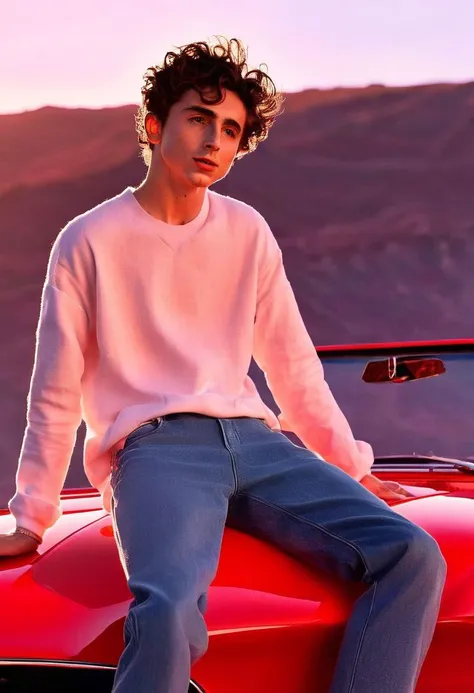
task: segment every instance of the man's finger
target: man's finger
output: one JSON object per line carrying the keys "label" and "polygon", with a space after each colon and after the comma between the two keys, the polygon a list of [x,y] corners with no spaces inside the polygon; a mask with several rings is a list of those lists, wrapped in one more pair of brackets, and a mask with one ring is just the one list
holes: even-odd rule
{"label": "man's finger", "polygon": [[385,481],[385,486],[389,488],[390,490],[399,495],[401,495],[405,497],[414,497],[412,493],[396,482],[390,481],[386,482]]}

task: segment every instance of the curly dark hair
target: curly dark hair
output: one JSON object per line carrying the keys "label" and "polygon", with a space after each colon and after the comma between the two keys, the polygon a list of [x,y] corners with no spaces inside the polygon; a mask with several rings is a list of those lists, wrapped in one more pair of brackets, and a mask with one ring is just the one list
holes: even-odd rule
{"label": "curly dark hair", "polygon": [[[167,52],[162,65],[149,67],[144,75],[144,84],[141,90],[142,103],[135,116],[136,128],[142,156],[148,166],[154,145],[148,141],[145,125],[146,115],[152,112],[164,127],[172,106],[179,101],[187,90],[194,89],[199,93],[203,102],[210,105],[219,103],[223,97],[221,89],[225,88],[239,96],[247,111],[247,117],[236,158],[240,158],[256,149],[259,143],[265,140],[276,118],[283,110],[284,96],[278,92],[272,79],[261,69],[248,70],[246,50],[240,40],[233,38],[229,40],[223,37],[217,37],[217,43],[213,45],[203,42],[192,43],[178,48],[179,52]],[[204,92],[210,88],[215,92],[215,98],[204,98]]]}

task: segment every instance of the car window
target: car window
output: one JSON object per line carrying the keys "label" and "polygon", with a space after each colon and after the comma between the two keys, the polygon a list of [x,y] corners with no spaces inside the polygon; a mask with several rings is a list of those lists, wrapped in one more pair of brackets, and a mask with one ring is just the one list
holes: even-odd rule
{"label": "car window", "polygon": [[337,400],[347,417],[357,438],[369,441],[373,446],[376,455],[404,454],[431,454],[474,459],[474,442],[472,418],[474,407],[474,353],[439,353],[429,350],[426,355],[437,356],[443,360],[446,370],[444,374],[429,378],[400,383],[367,383],[362,380],[362,374],[368,361],[387,356],[361,355],[334,357],[320,354],[323,361],[326,378]]}

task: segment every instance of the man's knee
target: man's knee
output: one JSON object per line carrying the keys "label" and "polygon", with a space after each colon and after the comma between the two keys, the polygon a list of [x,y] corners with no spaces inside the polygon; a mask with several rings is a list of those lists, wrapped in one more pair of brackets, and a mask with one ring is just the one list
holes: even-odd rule
{"label": "man's knee", "polygon": [[426,580],[427,585],[440,586],[444,584],[446,573],[446,563],[439,546],[435,539],[418,525],[394,513],[384,517],[382,523],[376,523],[374,532],[370,538],[366,540],[364,551],[371,579],[378,579],[397,566],[401,567],[404,573]]}
{"label": "man's knee", "polygon": [[407,565],[407,569],[413,570],[417,572],[421,571],[427,575],[431,584],[444,584],[447,570],[447,566],[446,561],[436,540],[428,533],[416,524],[407,523],[403,531],[403,541],[406,546],[405,558]]}

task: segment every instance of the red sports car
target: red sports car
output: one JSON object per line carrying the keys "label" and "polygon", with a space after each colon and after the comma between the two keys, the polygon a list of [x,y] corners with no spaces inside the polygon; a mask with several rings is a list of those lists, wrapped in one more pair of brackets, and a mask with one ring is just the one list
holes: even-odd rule
{"label": "red sports car", "polygon": [[[417,693],[472,693],[474,689],[474,466],[474,442],[472,416],[474,409],[474,341],[319,348],[328,381],[358,437],[372,442],[377,456],[375,471],[379,477],[409,486],[419,496],[396,504],[392,509],[420,525],[436,538],[448,563],[448,576],[436,632],[417,687]],[[65,490],[62,499],[64,513],[34,555],[0,560],[1,629],[0,634],[0,693],[110,692],[115,668],[123,647],[123,623],[131,598],[118,556],[110,518],[102,509],[95,489]],[[330,576],[311,570],[271,546],[227,528],[217,577],[210,590],[206,619],[210,635],[209,651],[193,668],[190,692],[220,693],[323,693],[328,690],[346,618],[363,586],[342,584]],[[14,522],[6,509],[0,518],[0,532],[10,531]]]}

